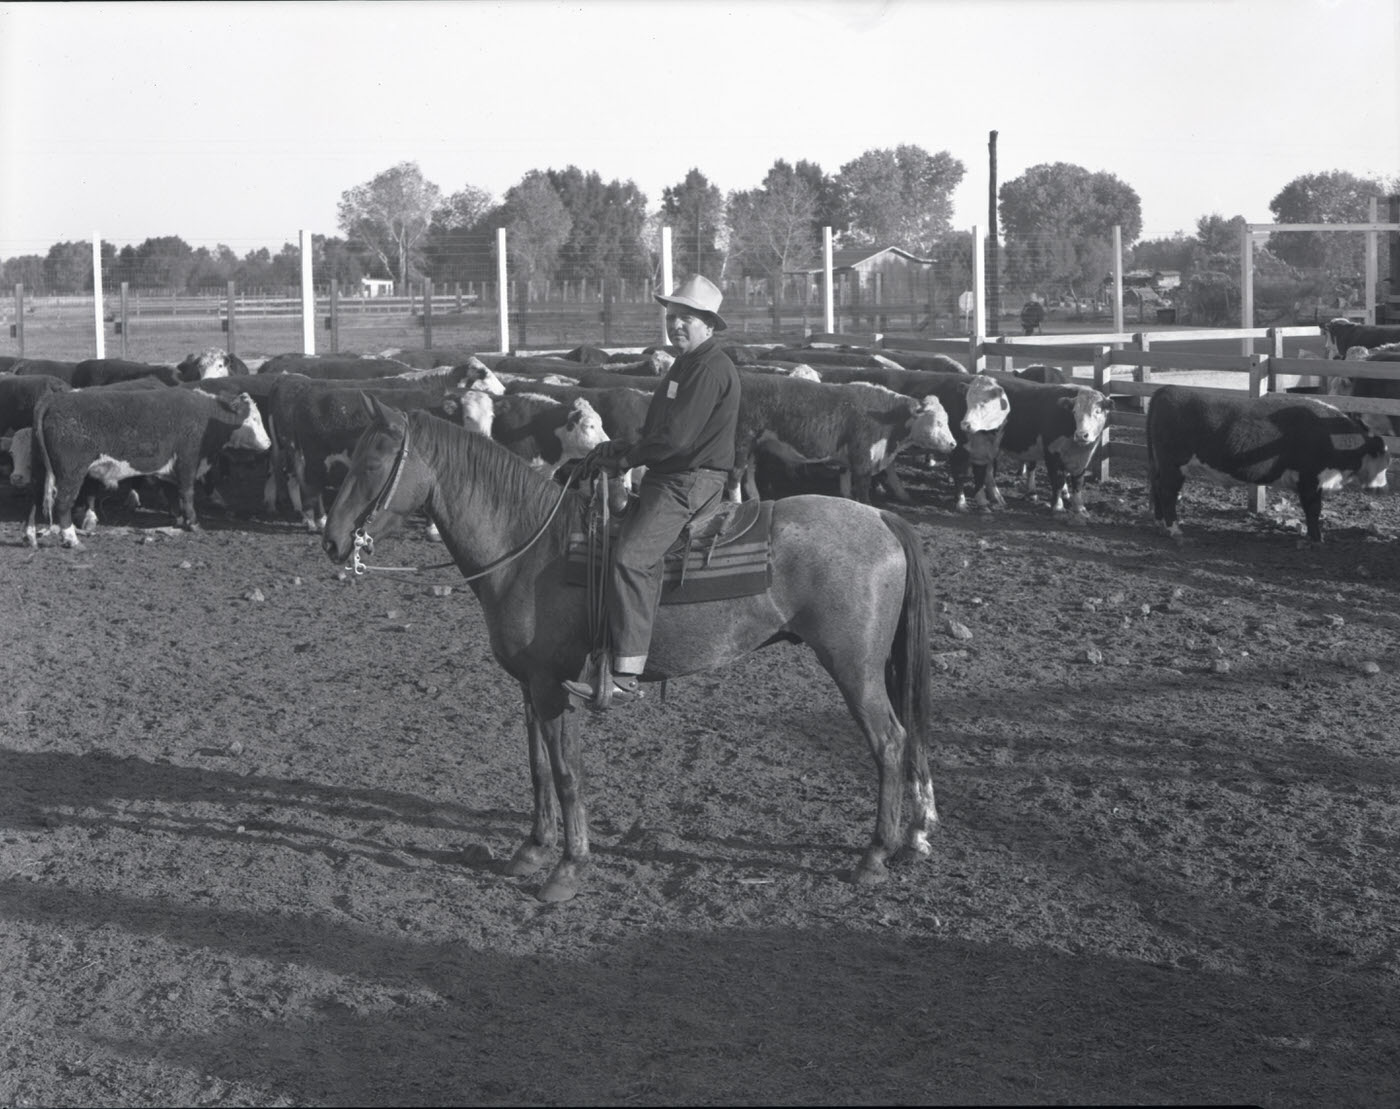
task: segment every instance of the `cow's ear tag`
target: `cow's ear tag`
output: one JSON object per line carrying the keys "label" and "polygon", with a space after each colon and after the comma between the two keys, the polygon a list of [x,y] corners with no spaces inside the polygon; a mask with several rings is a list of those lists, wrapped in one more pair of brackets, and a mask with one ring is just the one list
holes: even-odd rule
{"label": "cow's ear tag", "polygon": [[667,390],[667,399],[675,399],[678,394],[678,384],[675,380],[668,383]]}

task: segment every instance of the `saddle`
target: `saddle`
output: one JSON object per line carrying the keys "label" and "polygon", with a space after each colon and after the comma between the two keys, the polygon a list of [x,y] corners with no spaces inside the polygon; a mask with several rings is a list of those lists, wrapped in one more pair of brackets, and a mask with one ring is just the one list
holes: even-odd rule
{"label": "saddle", "polygon": [[[663,580],[660,603],[664,605],[704,602],[765,593],[771,586],[772,574],[770,553],[772,501],[748,501],[740,503],[727,502],[683,531],[663,558]],[[601,584],[605,572],[601,560],[590,548],[586,529],[571,530],[567,546],[565,575],[567,584],[587,587],[591,575],[595,589]],[[609,546],[611,550],[623,517],[613,517],[609,523]]]}

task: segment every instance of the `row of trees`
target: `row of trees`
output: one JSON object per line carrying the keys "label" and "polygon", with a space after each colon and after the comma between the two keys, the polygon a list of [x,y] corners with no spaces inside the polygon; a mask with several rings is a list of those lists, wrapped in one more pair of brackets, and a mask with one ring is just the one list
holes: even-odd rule
{"label": "row of trees", "polygon": [[[1365,281],[1365,241],[1361,233],[1281,232],[1272,234],[1255,250],[1255,315],[1270,324],[1313,306],[1337,309],[1358,303]],[[1242,216],[1225,217],[1215,213],[1198,218],[1195,235],[1183,234],[1136,243],[1131,253],[1129,266],[1150,272],[1172,270],[1183,275],[1179,299],[1195,320],[1207,324],[1232,324],[1238,321],[1241,235],[1248,221]],[[1303,175],[1289,182],[1269,203],[1275,223],[1361,223],[1370,218],[1370,199],[1400,193],[1400,177],[1389,179],[1362,178],[1342,171]],[[1381,235],[1378,244],[1378,264],[1382,275],[1390,271],[1391,236]],[[1388,218],[1382,203],[1381,220]]]}
{"label": "row of trees", "polygon": [[[831,226],[840,246],[900,246],[956,274],[971,274],[971,236],[951,229],[952,193],[965,177],[965,166],[947,152],[903,146],[867,151],[830,175],[814,162],[776,160],[757,188],[724,193],[697,168],[663,192],[655,212],[633,181],[608,180],[574,166],[529,172],[499,200],[471,184],[447,195],[411,161],[396,165],[341,194],[337,211],[341,237],[313,236],[315,272],[353,289],[363,277],[391,278],[401,283],[429,278],[440,284],[493,279],[496,228],[506,227],[511,271],[522,279],[564,280],[659,277],[660,227],[671,226],[676,276],[699,272],[722,284],[743,277],[771,278],[818,264],[823,226]],[[1034,166],[999,188],[999,213],[1004,240],[996,277],[1015,290],[1078,299],[1098,286],[1113,267],[1111,229],[1118,225],[1135,268],[1175,270],[1204,288],[1238,272],[1238,232],[1243,216],[1202,215],[1194,233],[1138,243],[1144,221],[1137,191],[1114,175],[1061,162]],[[243,288],[296,285],[300,271],[300,248],[288,242],[277,254],[260,248],[239,259],[228,246],[194,249],[174,235],[119,249],[103,243],[103,268],[108,280],[146,288],[214,289],[234,280]],[[1348,222],[1366,219],[1368,198],[1399,188],[1400,184],[1335,172],[1301,176],[1286,184],[1269,206],[1277,222]],[[1360,280],[1363,247],[1359,237],[1298,233],[1274,236],[1260,269],[1308,270],[1319,283],[1340,288]],[[91,289],[91,244],[64,241],[47,252],[5,260],[2,279],[41,292],[64,293]]]}
{"label": "row of trees", "polygon": [[648,198],[630,181],[604,182],[599,174],[575,167],[530,171],[497,204],[473,185],[445,197],[423,177],[416,163],[401,163],[341,195],[338,223],[350,242],[368,248],[385,274],[401,282],[424,276],[440,281],[478,280],[492,275],[495,229],[506,227],[512,272],[526,279],[588,280],[656,276],[661,226],[673,228],[673,250],[679,274],[699,272],[719,282],[745,276],[773,276],[816,264],[823,226],[828,225],[850,245],[898,245],[917,253],[930,252],[950,230],[951,195],[966,173],[963,164],[944,151],[933,155],[914,145],[867,151],[831,176],[813,162],[776,160],[759,187],[725,194],[698,169],[691,169],[683,180],[663,191],[658,211],[648,213]]}

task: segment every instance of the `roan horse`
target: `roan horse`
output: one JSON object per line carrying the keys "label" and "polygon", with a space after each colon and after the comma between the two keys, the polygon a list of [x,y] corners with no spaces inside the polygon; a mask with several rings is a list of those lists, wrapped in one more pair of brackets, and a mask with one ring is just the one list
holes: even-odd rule
{"label": "roan horse", "polygon": [[[366,396],[373,420],[360,439],[325,525],[323,547],[333,561],[345,562],[372,525],[382,531],[421,509],[435,522],[456,565],[467,577],[502,561],[470,584],[484,611],[493,654],[522,688],[534,798],[533,830],[504,869],[512,877],[541,870],[557,845],[557,812],[563,810],[564,852],[538,894],[545,901],[563,901],[577,893],[590,859],[579,732],[562,680],[577,676],[591,651],[584,589],[565,584],[566,512],[551,517],[561,489],[490,439],[422,413],[404,414]],[[740,598],[660,607],[644,681],[655,681],[708,670],[778,641],[809,644],[832,676],[868,743],[878,769],[879,795],[874,836],[852,878],[869,885],[887,877],[886,860],[930,854],[928,834],[937,817],[926,751],[930,712],[929,585],[918,537],[907,523],[894,515],[845,499],[801,495],[774,504],[771,548],[772,584],[768,593]],[[902,826],[903,788],[911,794],[912,818]],[[511,559],[541,529],[538,541]]]}

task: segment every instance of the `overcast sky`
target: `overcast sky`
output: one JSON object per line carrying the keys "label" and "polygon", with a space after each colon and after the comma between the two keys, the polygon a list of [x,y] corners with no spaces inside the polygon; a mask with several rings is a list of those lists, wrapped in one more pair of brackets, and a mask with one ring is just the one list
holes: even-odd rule
{"label": "overcast sky", "polygon": [[954,226],[987,225],[988,131],[998,130],[998,177],[1003,184],[1036,164],[1060,161],[1115,174],[1139,193],[1147,238],[1194,230],[1197,217],[1213,212],[1266,223],[1272,197],[1296,175],[1340,169],[1360,175],[1400,175],[1400,0],[741,0],[615,0],[337,3],[0,3],[0,256],[44,252],[55,241],[88,239],[94,230],[119,245],[175,234],[196,247],[226,243],[238,254],[295,240],[300,228],[337,236],[336,207],[341,193],[401,161],[413,161],[447,194],[471,184],[499,196],[531,169],[577,167],[636,183],[654,207],[695,166],[724,191],[755,187],[776,158],[814,161],[831,174],[864,151],[907,143],[960,158],[968,174],[955,196]]}

